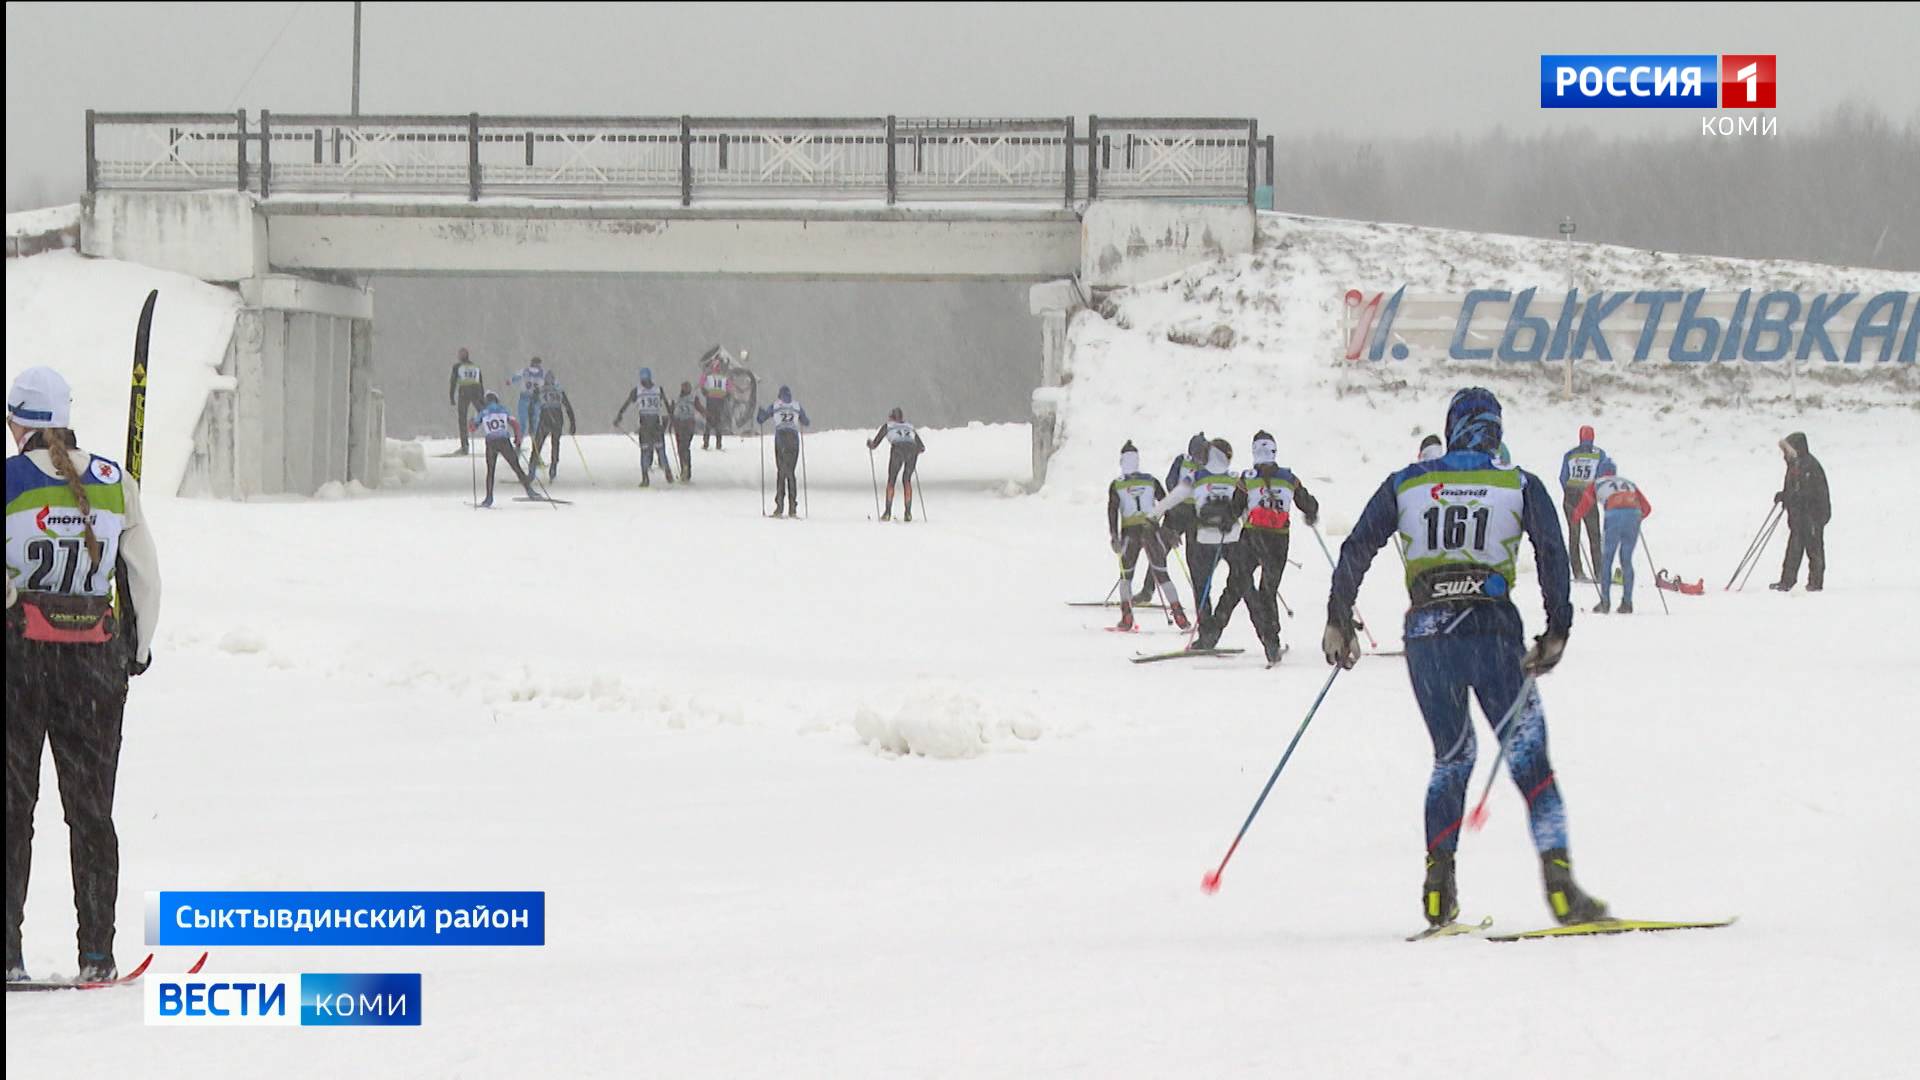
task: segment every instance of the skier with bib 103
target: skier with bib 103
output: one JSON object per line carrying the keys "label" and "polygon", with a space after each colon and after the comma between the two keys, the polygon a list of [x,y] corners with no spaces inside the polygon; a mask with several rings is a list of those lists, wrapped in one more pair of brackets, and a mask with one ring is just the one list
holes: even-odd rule
{"label": "skier with bib 103", "polygon": [[1141,470],[1138,451],[1130,440],[1120,449],[1120,475],[1110,483],[1107,502],[1107,522],[1111,548],[1120,559],[1119,591],[1122,614],[1116,631],[1129,632],[1135,629],[1131,578],[1142,551],[1148,558],[1148,585],[1159,593],[1176,625],[1185,631],[1190,625],[1166,568],[1168,556],[1160,529],[1151,518],[1154,507],[1167,494],[1159,480]]}
{"label": "skier with bib 103", "polygon": [[483,409],[470,424],[470,429],[482,435],[486,449],[486,497],[479,505],[482,509],[493,506],[496,463],[500,458],[505,460],[522,486],[527,498],[531,500],[539,499],[518,459],[517,446],[522,435],[515,417],[500,403],[497,393],[487,392]]}
{"label": "skier with bib 103", "polygon": [[[1342,547],[1333,578],[1322,649],[1329,663],[1351,668],[1361,655],[1352,614],[1356,596],[1373,557],[1397,532],[1406,542],[1406,582],[1411,601],[1404,625],[1407,664],[1415,698],[1431,735],[1435,759],[1426,794],[1426,871],[1422,897],[1423,913],[1433,927],[1447,926],[1459,917],[1454,859],[1476,752],[1467,697],[1472,693],[1493,725],[1512,711],[1510,730],[1494,732],[1504,743],[1513,778],[1526,800],[1549,908],[1558,922],[1568,925],[1606,918],[1607,908],[1573,880],[1564,804],[1548,759],[1545,715],[1533,680],[1553,670],[1564,652],[1573,618],[1567,557],[1557,514],[1544,483],[1524,469],[1497,469],[1493,457],[1502,437],[1502,411],[1493,393],[1472,387],[1454,395],[1447,414],[1447,454],[1399,469],[1376,490]],[[1547,614],[1546,630],[1526,649],[1521,616],[1510,597],[1521,539],[1532,541]]]}
{"label": "skier with bib 103", "polygon": [[889,419],[867,443],[871,452],[884,441],[891,445],[885,494],[885,508],[881,516],[880,521],[891,521],[897,481],[904,485],[904,521],[912,523],[913,482],[917,469],[917,458],[927,449],[913,424],[904,421],[903,409],[896,407],[889,413]]}

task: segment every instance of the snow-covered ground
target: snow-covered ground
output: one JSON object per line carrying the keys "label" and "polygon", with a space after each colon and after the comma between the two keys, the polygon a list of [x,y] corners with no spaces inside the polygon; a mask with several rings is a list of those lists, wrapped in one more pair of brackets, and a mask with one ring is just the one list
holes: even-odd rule
{"label": "snow-covered ground", "polygon": [[[1501,386],[1519,464],[1546,474],[1584,421],[1657,507],[1646,536],[1662,564],[1710,587],[1662,612],[1644,567],[1635,616],[1579,615],[1566,662],[1542,685],[1581,878],[1623,914],[1662,918],[1741,916],[1727,931],[1511,944],[1399,941],[1417,927],[1428,744],[1398,658],[1372,657],[1338,680],[1215,897],[1199,891],[1328,671],[1316,654],[1329,573],[1309,537],[1284,585],[1293,651],[1277,670],[1245,658],[1134,667],[1130,653],[1182,644],[1164,625],[1132,638],[1100,632],[1112,614],[1062,603],[1102,598],[1112,583],[1102,491],[1123,437],[1160,468],[1197,426],[1243,446],[1262,424],[1322,499],[1333,544],[1378,482],[1442,419],[1448,387],[1348,382],[1322,354],[1194,349],[1090,316],[1078,321],[1066,444],[1042,493],[1023,497],[1029,431],[1020,425],[929,432],[918,523],[876,525],[862,431],[808,440],[809,520],[762,519],[756,441],[697,456],[695,487],[640,489],[632,443],[583,438],[594,485],[568,446],[555,492],[577,503],[469,509],[470,461],[424,455],[425,476],[362,497],[246,504],[152,498],[168,593],[154,669],[133,687],[116,804],[123,848],[122,961],[138,958],[142,891],[163,888],[528,888],[548,891],[548,945],[536,950],[215,949],[214,970],[423,971],[425,1025],[406,1031],[185,1032],[143,1028],[135,992],[9,998],[6,1069],[23,1075],[560,1076],[1900,1076],[1920,939],[1903,907],[1920,882],[1903,844],[1920,821],[1910,774],[1920,662],[1906,615],[1920,600],[1920,570],[1907,549],[1920,515],[1896,481],[1920,430],[1910,402],[1848,408],[1567,406],[1520,382]],[[1744,593],[1719,591],[1780,482],[1776,438],[1803,429],[1834,483],[1828,591],[1773,595],[1779,537]],[[1547,922],[1519,795],[1502,780],[1489,828],[1461,846],[1462,904],[1510,929]],[[48,763],[25,935],[36,972],[71,971],[72,923],[63,829]],[[1360,602],[1379,633],[1405,604],[1383,556]],[[1254,646],[1243,618],[1225,643]],[[1539,627],[1531,577],[1521,599]]]}

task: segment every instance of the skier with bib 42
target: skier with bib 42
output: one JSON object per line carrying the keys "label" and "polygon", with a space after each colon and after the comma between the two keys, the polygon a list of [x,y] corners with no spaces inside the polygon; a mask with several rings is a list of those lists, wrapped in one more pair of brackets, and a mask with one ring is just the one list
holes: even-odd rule
{"label": "skier with bib 42", "polygon": [[1634,483],[1618,476],[1616,464],[1609,458],[1600,464],[1595,481],[1587,488],[1574,512],[1574,517],[1581,520],[1596,507],[1604,511],[1604,534],[1602,558],[1596,569],[1602,598],[1593,611],[1602,615],[1611,611],[1612,568],[1617,554],[1620,562],[1623,586],[1622,601],[1618,610],[1622,614],[1633,614],[1632,594],[1634,585],[1633,557],[1639,540],[1641,522],[1652,513],[1651,504]]}
{"label": "skier with bib 42", "polygon": [[110,981],[118,975],[113,953],[121,857],[112,812],[129,678],[146,672],[159,612],[158,556],[141,508],[138,485],[117,462],[78,449],[69,422],[73,394],[64,378],[48,367],[32,367],[20,373],[7,394],[7,424],[21,453],[6,460],[5,744],[5,979],[25,983],[22,931],[43,747],[50,743],[70,845],[80,983]]}
{"label": "skier with bib 42", "polygon": [[889,419],[867,443],[871,452],[883,441],[891,445],[885,493],[885,509],[881,516],[880,521],[891,521],[897,481],[903,483],[905,504],[904,521],[912,523],[913,482],[917,469],[917,457],[926,450],[925,445],[914,426],[904,420],[903,410],[897,406],[889,413]]}
{"label": "skier with bib 42", "polygon": [[1120,476],[1110,483],[1107,504],[1107,522],[1111,548],[1120,559],[1119,593],[1122,612],[1120,623],[1112,629],[1126,633],[1135,629],[1130,581],[1142,550],[1148,555],[1148,587],[1158,591],[1176,625],[1185,631],[1190,625],[1166,569],[1167,555],[1160,530],[1151,517],[1154,507],[1166,494],[1160,481],[1140,469],[1139,453],[1130,440],[1120,449]]}
{"label": "skier with bib 42", "polygon": [[[1511,715],[1509,730],[1494,731],[1504,743],[1513,778],[1526,800],[1549,908],[1564,926],[1606,918],[1607,908],[1573,882],[1564,805],[1548,758],[1545,715],[1533,680],[1552,671],[1563,655],[1573,619],[1568,561],[1558,516],[1541,479],[1522,469],[1500,470],[1492,459],[1502,437],[1502,412],[1495,395],[1480,387],[1457,392],[1448,409],[1446,454],[1396,471],[1374,493],[1340,552],[1332,583],[1322,649],[1329,663],[1351,668],[1361,656],[1352,612],[1359,587],[1375,555],[1397,532],[1406,543],[1406,583],[1412,604],[1404,622],[1407,664],[1414,694],[1431,736],[1435,758],[1426,794],[1426,872],[1422,896],[1424,916],[1433,927],[1445,927],[1459,917],[1454,862],[1476,748],[1467,699],[1471,690],[1492,725]],[[1532,541],[1547,614],[1546,630],[1525,649],[1521,615],[1509,597],[1521,539]]]}

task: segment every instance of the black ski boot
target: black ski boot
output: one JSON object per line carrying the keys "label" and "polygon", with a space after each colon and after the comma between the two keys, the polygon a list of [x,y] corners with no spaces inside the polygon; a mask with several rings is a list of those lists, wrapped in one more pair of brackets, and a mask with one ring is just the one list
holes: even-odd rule
{"label": "black ski boot", "polygon": [[83,953],[79,957],[80,963],[76,981],[81,983],[102,982],[110,982],[119,978],[117,965],[111,955],[99,953]]}
{"label": "black ski boot", "polygon": [[1588,894],[1573,881],[1568,850],[1561,848],[1542,853],[1541,857],[1547,902],[1557,921],[1562,925],[1571,925],[1608,919],[1609,915],[1607,904]]}
{"label": "black ski boot", "polygon": [[1783,592],[1790,592],[1794,587],[1794,583],[1789,581],[1784,581],[1771,584],[1767,587],[1772,591]]}
{"label": "black ski boot", "polygon": [[879,519],[881,522],[890,522],[892,519],[892,512],[891,507],[887,507],[883,512]]}
{"label": "black ski boot", "polygon": [[1633,604],[1631,600],[1623,600],[1618,609],[1618,614],[1628,615],[1634,612]]}
{"label": "black ski boot", "polygon": [[1439,927],[1455,922],[1459,915],[1455,874],[1455,857],[1453,853],[1429,853],[1426,859],[1426,870],[1423,888],[1423,913],[1430,926]]}
{"label": "black ski boot", "polygon": [[911,523],[913,520],[912,510],[910,505],[908,505],[905,510],[903,520],[906,523]]}
{"label": "black ski boot", "polygon": [[1601,602],[1591,609],[1593,613],[1602,614],[1608,614],[1611,610],[1610,601],[1603,599]]}
{"label": "black ski boot", "polygon": [[1269,666],[1279,663],[1284,653],[1283,646],[1277,636],[1263,643],[1267,662]]}

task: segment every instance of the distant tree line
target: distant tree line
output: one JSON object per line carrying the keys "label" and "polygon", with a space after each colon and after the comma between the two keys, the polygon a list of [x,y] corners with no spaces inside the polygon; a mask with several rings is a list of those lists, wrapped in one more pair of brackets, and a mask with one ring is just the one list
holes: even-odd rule
{"label": "distant tree line", "polygon": [[1753,258],[1773,258],[1920,271],[1920,114],[1898,124],[1870,106],[1850,105],[1836,109],[1807,130],[1782,121],[1777,137],[1689,135],[1681,138],[1608,139],[1573,133],[1518,138],[1499,128],[1484,136],[1376,140],[1331,134],[1283,141],[1276,146],[1276,207],[1301,213],[1553,238],[1564,215],[1576,219],[1579,239],[1658,250]]}

